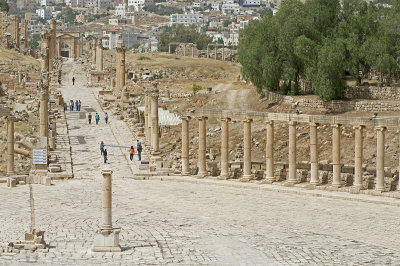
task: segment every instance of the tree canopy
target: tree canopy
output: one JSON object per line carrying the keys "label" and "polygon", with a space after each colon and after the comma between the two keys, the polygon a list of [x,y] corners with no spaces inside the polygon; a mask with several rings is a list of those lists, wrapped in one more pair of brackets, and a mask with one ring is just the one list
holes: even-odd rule
{"label": "tree canopy", "polygon": [[339,99],[344,96],[345,82],[345,75],[351,75],[360,85],[362,76],[368,73],[373,69],[380,73],[382,81],[390,82],[394,74],[399,73],[400,51],[400,0],[392,0],[392,8],[383,8],[373,4],[369,4],[362,0],[309,0],[303,3],[299,0],[284,0],[275,16],[265,15],[261,21],[252,21],[240,34],[239,51],[239,60],[242,65],[242,75],[256,86],[258,92],[262,94],[266,91],[274,91],[286,94],[295,94],[299,92],[300,80],[311,81],[313,92],[325,100]]}
{"label": "tree canopy", "polygon": [[212,43],[212,37],[207,36],[204,32],[199,32],[196,26],[194,25],[187,27],[181,24],[176,25],[171,26],[173,27],[168,27],[164,28],[164,32],[160,36],[158,46],[158,50],[161,51],[167,52],[169,43],[173,42],[184,43],[192,43],[196,44],[197,48],[202,50],[207,48],[207,44]]}
{"label": "tree canopy", "polygon": [[6,0],[0,0],[0,11],[7,12],[9,12],[9,6]]}

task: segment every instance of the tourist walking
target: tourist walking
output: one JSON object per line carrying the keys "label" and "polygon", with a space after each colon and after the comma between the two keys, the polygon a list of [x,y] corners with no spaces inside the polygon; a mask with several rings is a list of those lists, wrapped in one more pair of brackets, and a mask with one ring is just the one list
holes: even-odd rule
{"label": "tourist walking", "polygon": [[107,163],[108,157],[107,159],[107,154],[108,154],[106,149],[104,149],[103,155],[104,159],[104,163]]}
{"label": "tourist walking", "polygon": [[141,161],[142,144],[141,143],[138,139],[137,142],[137,146],[138,160]]}
{"label": "tourist walking", "polygon": [[92,116],[90,112],[88,115],[88,120],[89,124],[91,124]]}
{"label": "tourist walking", "polygon": [[132,161],[133,160],[134,152],[134,148],[132,145],[129,151],[130,155],[130,160]]}
{"label": "tourist walking", "polygon": [[105,122],[107,125],[108,121],[108,115],[106,111],[105,113]]}
{"label": "tourist walking", "polygon": [[95,114],[96,126],[99,122],[99,120],[100,118],[98,113]]}
{"label": "tourist walking", "polygon": [[105,146],[103,141],[101,141],[100,146],[101,155],[103,155],[104,151],[104,148]]}
{"label": "tourist walking", "polygon": [[79,111],[79,105],[78,100],[75,101],[76,111]]}
{"label": "tourist walking", "polygon": [[72,78],[73,86],[75,82],[75,77]]}
{"label": "tourist walking", "polygon": [[80,100],[78,101],[79,105],[79,111],[81,111],[81,101]]}
{"label": "tourist walking", "polygon": [[70,100],[70,111],[73,111],[74,109],[74,104],[73,100]]}

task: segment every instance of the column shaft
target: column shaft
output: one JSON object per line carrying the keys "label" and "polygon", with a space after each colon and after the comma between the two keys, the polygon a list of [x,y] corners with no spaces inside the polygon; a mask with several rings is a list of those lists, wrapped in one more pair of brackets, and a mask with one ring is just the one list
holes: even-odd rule
{"label": "column shaft", "polygon": [[341,172],[340,151],[340,126],[339,124],[336,124],[332,125],[332,152],[333,172],[333,177],[332,186],[340,187],[341,185]]}
{"label": "column shaft", "polygon": [[47,90],[45,89],[44,88],[41,94],[40,105],[40,110],[39,108],[40,114],[40,136],[43,137],[48,137],[48,99]]}
{"label": "column shaft", "polygon": [[296,128],[297,122],[295,121],[289,121],[289,170],[288,175],[287,182],[292,183],[297,183],[297,178],[296,173],[297,175],[296,154]]}
{"label": "column shaft", "polygon": [[267,138],[266,143],[266,173],[265,178],[269,181],[275,181],[274,172],[274,152],[273,148],[274,140],[274,120],[270,120],[266,122],[266,127],[267,131],[266,134]]}
{"label": "column shaft", "polygon": [[363,126],[356,126],[354,127],[355,133],[355,155],[354,176],[354,186],[358,188],[363,188],[363,170],[362,166],[363,156]]}
{"label": "column shaft", "polygon": [[244,149],[243,160],[244,158],[243,165],[243,179],[252,179],[251,168],[252,168],[251,155],[251,128],[251,124],[252,120],[251,119],[247,119],[243,121],[244,135],[244,141],[243,139],[244,145]]}
{"label": "column shaft", "polygon": [[188,175],[190,174],[189,161],[189,119],[187,116],[186,118],[182,118],[182,156],[181,154],[182,160],[182,175]]}
{"label": "column shaft", "polygon": [[315,185],[319,184],[318,169],[318,139],[317,126],[319,126],[315,123],[311,123],[310,126],[310,153],[311,173],[310,184],[314,184]]}
{"label": "column shaft", "polygon": [[102,208],[103,224],[100,229],[112,229],[112,176],[112,171],[110,170],[104,170],[102,171],[103,179],[102,191],[103,193],[102,204]]}
{"label": "column shaft", "polygon": [[159,152],[159,126],[158,107],[158,99],[159,97],[158,90],[156,90],[152,93],[151,100],[151,130],[152,140],[151,145],[152,143],[152,149],[153,153],[155,153]]}
{"label": "column shaft", "polygon": [[385,134],[386,128],[384,127],[378,127],[376,128],[377,136],[377,147],[376,168],[376,185],[375,189],[379,191],[381,191],[385,190],[384,177],[384,152],[385,138]]}
{"label": "column shaft", "polygon": [[7,161],[7,175],[11,175],[15,173],[14,158],[14,122],[13,118],[9,117],[7,121],[7,156],[8,154]]}
{"label": "column shaft", "polygon": [[230,118],[224,118],[222,119],[221,120],[221,166],[221,171],[219,179],[228,179],[229,177],[229,124]]}
{"label": "column shaft", "polygon": [[207,176],[206,159],[206,123],[207,117],[200,117],[199,120],[199,141],[198,160],[198,166],[199,170],[198,175],[199,177],[203,177]]}

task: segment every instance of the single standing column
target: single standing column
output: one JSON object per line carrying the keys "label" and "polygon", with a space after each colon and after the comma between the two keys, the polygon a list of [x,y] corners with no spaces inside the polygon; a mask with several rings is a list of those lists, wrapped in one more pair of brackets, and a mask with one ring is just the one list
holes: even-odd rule
{"label": "single standing column", "polygon": [[198,169],[199,167],[198,176],[199,178],[203,178],[208,175],[207,174],[206,161],[206,123],[207,117],[202,116],[198,118],[199,122],[199,140],[198,161]]}
{"label": "single standing column", "polygon": [[42,90],[41,94],[40,103],[40,136],[43,137],[48,137],[48,95],[46,85],[42,85],[45,87]]}
{"label": "single standing column", "polygon": [[224,46],[222,46],[222,61],[226,60],[225,59]]}
{"label": "single standing column", "polygon": [[248,181],[252,179],[251,168],[252,168],[251,155],[251,125],[252,119],[246,119],[243,121],[244,129],[244,141],[243,139],[244,144],[244,148],[243,153],[244,151],[243,160],[244,158],[243,167],[243,177],[240,181]]}
{"label": "single standing column", "polygon": [[152,142],[151,140],[152,148],[152,152],[154,153],[158,153],[159,151],[159,128],[158,107],[159,90],[155,89],[152,91],[151,98],[151,132]]}
{"label": "single standing column", "polygon": [[151,103],[151,91],[149,88],[147,91],[148,105],[147,120],[148,118],[147,130],[148,140],[147,140],[149,147],[151,147],[152,139],[151,135],[152,119],[151,112],[152,108]]}
{"label": "single standing column", "polygon": [[377,136],[377,147],[376,168],[376,185],[375,190],[382,191],[386,190],[385,189],[384,178],[384,155],[385,135],[386,127],[382,126],[380,126],[376,128]]}
{"label": "single standing column", "polygon": [[297,183],[297,176],[296,153],[296,128],[297,122],[295,121],[289,121],[289,169],[287,182],[290,183]]}
{"label": "single standing column", "polygon": [[171,45],[169,44],[168,48],[169,47],[168,53],[171,54]]}
{"label": "single standing column", "polygon": [[44,72],[48,72],[49,70],[50,55],[49,54],[49,44],[50,40],[49,35],[47,30],[42,30],[41,35],[41,55],[42,59],[41,66],[41,71]]}
{"label": "single standing column", "polygon": [[97,42],[96,38],[93,38],[92,41],[92,48],[91,46],[92,54],[92,64],[96,64],[96,50]]}
{"label": "single standing column", "polygon": [[125,85],[125,46],[123,40],[118,40],[116,50],[117,54],[116,61],[116,88],[117,90],[121,90]]}
{"label": "single standing column", "polygon": [[214,46],[215,54],[215,60],[217,60],[217,45]]}
{"label": "single standing column", "polygon": [[189,161],[189,123],[190,117],[183,117],[182,120],[182,168],[182,175],[188,175],[190,174]]}
{"label": "single standing column", "polygon": [[219,179],[224,180],[229,179],[229,124],[230,118],[222,118],[221,121],[221,172],[219,178]]}
{"label": "single standing column", "polygon": [[207,60],[209,57],[209,45],[207,45]]}
{"label": "single standing column", "polygon": [[49,56],[49,71],[53,71],[53,61],[55,57],[56,43],[56,20],[52,18],[51,23],[50,37]]}
{"label": "single standing column", "polygon": [[8,125],[7,130],[8,135],[7,136],[7,156],[8,154],[7,163],[7,175],[12,175],[15,173],[14,160],[14,118],[12,117],[8,117],[7,122],[8,122],[7,125]]}
{"label": "single standing column", "polygon": [[145,90],[145,106],[144,119],[145,119],[144,123],[145,129],[144,127],[145,132],[146,142],[147,146],[150,143],[151,133],[149,130],[150,129],[149,125],[150,123],[149,119],[150,107],[150,97],[147,90]]}
{"label": "single standing column", "polygon": [[354,178],[354,187],[362,189],[363,187],[363,170],[362,166],[363,158],[363,130],[364,126],[360,125],[352,127],[355,131],[355,153]]}
{"label": "single standing column", "polygon": [[317,128],[318,124],[316,123],[310,123],[310,153],[311,173],[310,184],[314,185],[318,185],[319,183],[318,170],[318,137]]}
{"label": "single standing column", "polygon": [[101,229],[111,229],[113,228],[112,223],[112,175],[113,171],[111,170],[104,170],[102,171],[103,179],[102,190],[103,194],[102,203],[102,208],[103,224],[101,225]]}
{"label": "single standing column", "polygon": [[103,70],[103,49],[101,43],[99,43],[99,44],[96,48],[96,70],[102,72]]}
{"label": "single standing column", "polygon": [[266,173],[265,177],[267,181],[272,182],[276,180],[274,176],[274,152],[273,148],[274,140],[274,121],[272,120],[267,120],[266,123],[266,127],[267,131],[266,134],[267,138],[266,143]]}
{"label": "single standing column", "polygon": [[341,186],[341,173],[340,152],[340,126],[339,124],[335,124],[331,126],[333,131],[332,134],[332,151],[333,171],[333,177],[332,186],[339,187]]}
{"label": "single standing column", "polygon": [[192,54],[192,58],[194,58],[194,46],[192,45],[191,49],[192,48],[191,52]]}

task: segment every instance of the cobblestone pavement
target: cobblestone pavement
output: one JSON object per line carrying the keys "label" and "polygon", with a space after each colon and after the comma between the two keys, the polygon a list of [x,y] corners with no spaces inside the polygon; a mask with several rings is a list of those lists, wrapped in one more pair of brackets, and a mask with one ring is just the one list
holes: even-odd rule
{"label": "cobblestone pavement", "polygon": [[[136,164],[126,161],[125,150],[113,149],[110,155],[110,163],[105,166],[114,170],[113,181],[113,225],[121,228],[122,253],[95,253],[91,251],[94,235],[101,222],[101,170],[104,166],[99,153],[97,142],[103,140],[110,143],[116,141],[109,127],[102,124],[87,126],[78,114],[67,114],[72,145],[75,179],[54,181],[52,186],[32,185],[34,195],[36,228],[45,231],[45,239],[51,247],[48,253],[37,252],[6,253],[0,254],[0,264],[24,265],[32,263],[55,265],[61,264],[74,265],[93,264],[110,265],[118,264],[131,265],[164,265],[168,264],[195,265],[207,264],[216,265],[288,265],[400,264],[400,207],[345,200],[324,198],[234,187],[151,180],[138,181],[131,179],[131,172],[136,172]],[[29,185],[20,185],[11,189],[2,184],[0,188],[0,242],[5,243],[22,239],[30,226]],[[65,95],[82,100],[84,106],[100,110],[90,90],[64,90]],[[76,72],[78,83],[85,76]]]}

